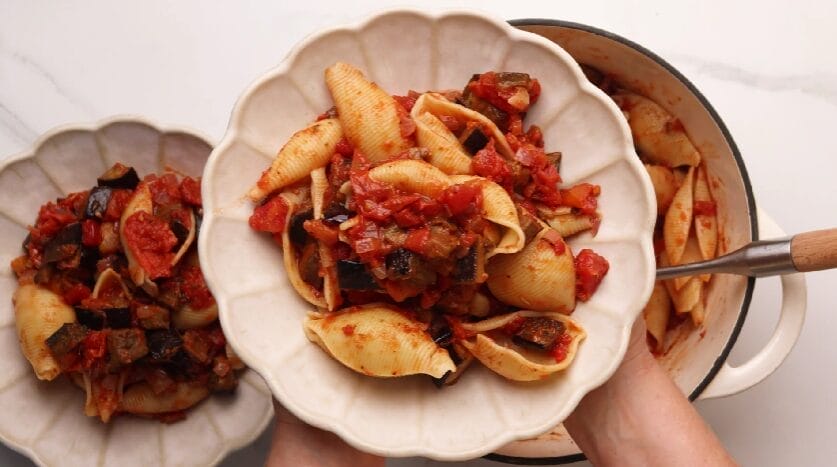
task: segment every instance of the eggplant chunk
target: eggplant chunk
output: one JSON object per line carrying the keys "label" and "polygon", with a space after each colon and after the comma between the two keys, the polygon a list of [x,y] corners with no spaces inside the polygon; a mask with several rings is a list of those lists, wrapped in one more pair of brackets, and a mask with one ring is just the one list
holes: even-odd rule
{"label": "eggplant chunk", "polygon": [[464,131],[460,137],[460,140],[463,146],[469,154],[474,155],[488,144],[489,139],[483,131],[477,126],[471,126]]}
{"label": "eggplant chunk", "polygon": [[497,86],[501,88],[516,87],[528,87],[531,81],[530,77],[527,73],[515,72],[498,72],[496,74]]}
{"label": "eggplant chunk", "polygon": [[323,213],[323,218],[324,222],[335,225],[338,225],[348,220],[351,215],[350,211],[341,204],[333,201]]}
{"label": "eggplant chunk", "polygon": [[107,343],[108,351],[112,360],[120,364],[129,364],[145,356],[149,351],[145,334],[141,329],[131,328],[129,329],[120,329],[109,332],[107,336]]}
{"label": "eggplant chunk", "polygon": [[113,329],[119,329],[131,327],[131,312],[129,308],[123,307],[115,307],[104,309],[104,314],[105,312],[107,326]]}
{"label": "eggplant chunk", "polygon": [[419,255],[403,248],[399,248],[386,256],[387,279],[406,281],[416,287],[421,288],[436,282],[436,273],[431,269],[429,264]]}
{"label": "eggplant chunk", "polygon": [[104,327],[105,317],[104,311],[88,309],[80,307],[75,307],[74,309],[78,323],[92,330],[100,330]]}
{"label": "eggplant chunk", "polygon": [[546,154],[546,158],[551,164],[555,166],[556,170],[560,172],[560,168],[562,157],[562,152],[551,152]]}
{"label": "eggplant chunk", "polygon": [[524,234],[525,240],[525,244],[527,244],[536,237],[539,232],[544,228],[534,215],[527,209],[519,205],[517,207],[520,224]]}
{"label": "eggplant chunk", "polygon": [[565,331],[565,327],[562,322],[547,318],[541,317],[535,318],[526,318],[521,327],[513,336],[513,341],[518,345],[539,350],[547,350],[551,348],[557,340]]}
{"label": "eggplant chunk", "polygon": [[313,209],[309,209],[297,212],[293,214],[290,220],[288,233],[291,241],[296,247],[303,247],[309,237],[308,233],[304,228],[304,222],[313,219]]}
{"label": "eggplant chunk", "polygon": [[48,241],[44,248],[44,261],[49,263],[69,260],[78,255],[80,261],[82,235],[81,224],[77,222],[65,225],[52,239]]}
{"label": "eggplant chunk", "polygon": [[467,254],[456,261],[453,276],[455,282],[461,284],[474,284],[484,282],[487,278],[485,271],[485,249],[482,241],[478,239],[470,248]]}
{"label": "eggplant chunk", "polygon": [[104,215],[111,197],[113,190],[111,187],[103,186],[97,186],[90,190],[85,208],[84,215],[85,218],[91,218],[102,219]]}
{"label": "eggplant chunk", "polygon": [[191,230],[178,220],[175,220],[170,223],[170,227],[175,236],[177,240],[177,246],[182,245],[187,239]]}
{"label": "eggplant chunk", "polygon": [[97,180],[98,186],[115,188],[134,189],[139,183],[139,178],[137,173],[133,167],[125,166],[119,163],[116,163],[101,176]]}
{"label": "eggplant chunk", "polygon": [[87,328],[81,324],[75,323],[64,323],[61,327],[46,339],[46,343],[54,357],[59,359],[71,352],[84,340],[87,334]]}
{"label": "eggplant chunk", "polygon": [[313,241],[309,241],[302,250],[299,259],[298,264],[300,276],[306,283],[318,289],[322,289],[323,285],[323,279],[319,273],[321,263],[320,260],[318,247],[317,243]]}
{"label": "eggplant chunk", "polygon": [[177,332],[169,330],[156,330],[146,332],[146,339],[149,352],[149,356],[151,360],[156,362],[169,361],[175,358],[182,348],[183,342],[181,338]]}
{"label": "eggplant chunk", "polygon": [[364,264],[358,261],[346,260],[338,260],[337,265],[338,281],[341,290],[380,290],[379,286]]}
{"label": "eggplant chunk", "polygon": [[448,322],[443,315],[436,313],[433,317],[427,331],[436,344],[443,347],[448,346],[451,342],[453,335],[452,330]]}
{"label": "eggplant chunk", "polygon": [[146,304],[143,304],[136,307],[135,313],[136,313],[140,326],[146,329],[168,329],[170,324],[170,313],[168,309],[162,306]]}

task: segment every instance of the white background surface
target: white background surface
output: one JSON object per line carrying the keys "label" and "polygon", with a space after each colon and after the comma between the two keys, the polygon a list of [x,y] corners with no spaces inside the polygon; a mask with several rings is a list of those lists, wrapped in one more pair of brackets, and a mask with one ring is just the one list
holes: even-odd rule
{"label": "white background surface", "polygon": [[[208,3],[147,1],[128,4],[109,2],[47,2],[0,0],[0,158],[24,150],[43,132],[59,124],[94,121],[115,114],[141,114],[156,122],[195,127],[216,141],[222,137],[233,103],[245,86],[282,59],[291,46],[310,32],[354,19],[388,6],[409,6],[409,2],[328,1]],[[609,3],[589,1],[569,2],[483,1],[479,2],[427,1],[413,2],[413,6],[476,8],[506,19],[534,17],[564,19],[593,25],[629,38],[653,50],[685,74],[709,99],[724,119],[745,159],[759,204],[790,233],[837,225],[837,194],[832,183],[837,172],[836,130],[837,116],[837,27],[837,6],[832,2],[690,2],[654,1]],[[807,323],[797,346],[781,368],[761,384],[741,394],[724,399],[699,402],[697,406],[735,457],[745,466],[832,465],[837,455],[835,340],[837,321],[832,317],[837,271],[808,275],[809,299]],[[775,322],[779,301],[778,280],[759,280],[747,322],[732,355],[732,363],[742,363],[765,343]],[[260,465],[269,443],[264,435],[257,443],[231,456],[223,465]],[[29,466],[29,460],[0,446],[0,465]],[[420,459],[390,460],[390,467],[438,466],[442,464]],[[482,460],[455,465],[486,466],[500,464]]]}

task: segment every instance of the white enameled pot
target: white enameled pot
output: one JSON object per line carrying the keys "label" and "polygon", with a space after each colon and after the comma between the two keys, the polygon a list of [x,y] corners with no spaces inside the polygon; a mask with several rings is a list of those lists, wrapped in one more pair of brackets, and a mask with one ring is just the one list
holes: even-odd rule
{"label": "white enameled pot", "polygon": [[[706,161],[719,211],[721,230],[720,253],[730,252],[754,240],[781,237],[785,234],[769,217],[757,209],[743,159],[721,118],[702,94],[680,72],[654,53],[631,41],[603,30],[572,22],[538,19],[511,20],[515,27],[546,37],[566,50],[580,63],[590,65],[615,78],[617,82],[654,100],[679,119]],[[755,280],[731,275],[716,275],[708,292],[706,322],[696,331],[688,324],[671,332],[671,350],[658,359],[680,388],[691,400],[726,396],[740,392],[762,381],[780,365],[795,344],[803,325],[806,302],[806,289],[803,274],[795,274],[781,277],[782,295],[781,312],[775,331],[764,348],[744,364],[733,368],[726,361],[746,318]],[[524,464],[553,464],[581,460],[583,456],[563,427],[559,426],[551,432],[534,439],[511,443],[489,456],[495,460]]]}

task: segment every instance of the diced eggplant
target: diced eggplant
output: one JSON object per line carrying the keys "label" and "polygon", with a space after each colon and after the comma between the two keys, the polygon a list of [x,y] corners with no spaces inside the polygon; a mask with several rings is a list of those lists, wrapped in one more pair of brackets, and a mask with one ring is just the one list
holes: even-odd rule
{"label": "diced eggplant", "polygon": [[188,379],[202,377],[205,375],[205,366],[194,360],[181,348],[163,365],[167,372]]}
{"label": "diced eggplant", "polygon": [[452,385],[457,382],[460,377],[470,365],[474,359],[473,356],[456,344],[447,347],[450,356],[457,368],[453,371],[449,371],[440,378],[433,378],[434,384],[439,388]]}
{"label": "diced eggplant", "polygon": [[441,313],[435,313],[431,321],[427,331],[436,344],[440,346],[445,347],[449,345],[453,336],[452,330],[448,322]]}
{"label": "diced eggplant", "polygon": [[517,87],[528,87],[531,81],[530,77],[527,73],[513,72],[499,72],[495,74],[497,82],[497,86],[502,88]]}
{"label": "diced eggplant", "polygon": [[177,240],[177,245],[182,245],[184,241],[188,238],[190,229],[178,220],[173,220],[170,224],[170,228],[175,236]]}
{"label": "diced eggplant", "polygon": [[128,329],[116,329],[109,332],[107,336],[107,344],[108,350],[111,360],[121,365],[129,364],[143,357],[149,353],[149,349],[144,331],[136,328]]}
{"label": "diced eggplant", "polygon": [[51,239],[47,243],[44,248],[44,261],[48,263],[72,260],[77,254],[80,262],[82,233],[81,223],[75,222],[64,227]]}
{"label": "diced eggplant", "polygon": [[170,312],[167,308],[156,305],[146,304],[141,304],[136,307],[135,312],[140,326],[146,329],[168,329],[170,322]]}
{"label": "diced eggplant", "polygon": [[512,338],[514,342],[518,345],[539,350],[548,350],[554,345],[556,341],[565,331],[565,327],[563,323],[559,321],[543,317],[537,317],[535,318],[526,318],[518,332]]}
{"label": "diced eggplant", "polygon": [[560,152],[552,152],[546,154],[546,158],[551,164],[555,166],[556,170],[560,172],[560,168],[562,157],[562,153]]}
{"label": "diced eggplant", "polygon": [[386,256],[386,262],[387,278],[394,280],[404,281],[414,288],[421,289],[430,284],[435,283],[437,277],[435,272],[425,260],[421,256],[403,248],[399,248]]}
{"label": "diced eggplant", "polygon": [[185,332],[183,336],[183,349],[192,359],[200,363],[205,364],[210,363],[212,356],[210,353],[212,349],[212,343],[210,342],[207,334],[201,330],[191,329]]}
{"label": "diced eggplant", "polygon": [[84,218],[91,218],[102,219],[104,215],[111,197],[113,190],[111,187],[105,186],[98,186],[92,188],[89,193],[84,213]]}
{"label": "diced eggplant", "polygon": [[432,222],[429,228],[429,234],[425,245],[424,256],[430,259],[444,259],[449,257],[459,245],[458,230],[451,224],[441,220]]}
{"label": "diced eggplant", "polygon": [[489,139],[483,131],[477,126],[471,126],[465,130],[460,137],[460,140],[464,148],[472,155],[476,154],[480,150],[484,148],[488,143]]}
{"label": "diced eggplant", "polygon": [[238,386],[238,380],[233,372],[231,371],[222,377],[214,373],[209,373],[209,387],[211,391],[225,393],[234,393]]}
{"label": "diced eggplant", "polygon": [[75,307],[74,310],[78,323],[92,330],[100,330],[104,327],[105,315],[103,311],[79,307]]}
{"label": "diced eggplant", "polygon": [[116,163],[101,176],[97,180],[98,186],[103,187],[130,189],[134,189],[139,183],[139,178],[137,173],[133,167],[125,166],[119,163]]}
{"label": "diced eggplant", "polygon": [[46,339],[46,343],[50,350],[53,356],[59,359],[73,351],[85,338],[87,334],[87,328],[79,323],[64,323],[61,327]]}
{"label": "diced eggplant", "polygon": [[303,281],[316,288],[321,289],[323,285],[323,279],[319,273],[321,263],[319,255],[318,244],[313,241],[309,241],[303,248],[299,258],[298,264],[300,276]]}
{"label": "diced eggplant", "polygon": [[131,313],[130,308],[124,307],[114,307],[112,308],[107,308],[103,310],[105,314],[107,327],[114,329],[121,329],[131,327]]}
{"label": "diced eggplant", "polygon": [[468,252],[464,257],[457,259],[452,277],[456,283],[465,284],[472,284],[484,282],[487,277],[485,270],[485,250],[482,241],[478,240],[469,248]]}
{"label": "diced eggplant", "polygon": [[[461,104],[473,110],[482,114],[496,124],[500,130],[504,132],[508,131],[508,114],[472,93],[468,85],[466,85],[463,91],[460,101]],[[472,81],[479,79],[479,75],[474,75],[471,80]]]}
{"label": "diced eggplant", "polygon": [[341,289],[346,290],[379,290],[379,286],[364,264],[358,261],[348,260],[338,260],[337,265],[338,281]]}
{"label": "diced eggplant", "polygon": [[149,356],[152,361],[159,362],[171,361],[176,359],[176,355],[181,351],[183,343],[182,339],[177,332],[170,330],[156,330],[146,332],[146,338],[149,351]]}
{"label": "diced eggplant", "polygon": [[296,212],[291,217],[288,229],[289,237],[292,243],[298,247],[303,247],[309,237],[308,233],[304,228],[304,222],[313,219],[313,209],[307,209],[307,210]]}
{"label": "diced eggplant", "polygon": [[525,242],[528,246],[529,242],[534,239],[537,234],[542,230],[542,226],[537,220],[535,215],[530,212],[527,208],[517,205],[518,217],[520,222],[521,228],[524,232]]}
{"label": "diced eggplant", "polygon": [[31,233],[27,233],[27,234],[22,244],[22,249],[24,253],[28,253],[28,248],[31,241]]}
{"label": "diced eggplant", "polygon": [[323,220],[327,223],[335,225],[338,225],[348,220],[352,213],[340,203],[332,202],[329,206],[323,213]]}

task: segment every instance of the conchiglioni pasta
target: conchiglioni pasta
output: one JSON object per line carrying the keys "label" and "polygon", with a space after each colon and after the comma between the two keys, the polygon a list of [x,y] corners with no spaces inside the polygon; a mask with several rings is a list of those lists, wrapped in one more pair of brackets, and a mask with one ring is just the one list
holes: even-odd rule
{"label": "conchiglioni pasta", "polygon": [[[611,96],[620,107],[628,120],[639,157],[644,163],[655,190],[659,216],[655,233],[655,242],[658,247],[657,264],[662,267],[713,259],[719,254],[719,218],[715,199],[712,194],[711,168],[702,157],[698,148],[689,138],[684,124],[661,105],[622,86],[611,77],[583,65],[587,69],[589,78]],[[668,330],[690,320],[695,327],[701,326],[707,315],[706,296],[712,285],[710,274],[697,277],[686,277],[658,283],[644,313],[649,336],[649,344],[656,353],[662,354],[668,351],[666,336]]]}
{"label": "conchiglioni pasta", "polygon": [[[353,370],[376,378],[428,374],[440,385],[452,384],[475,359],[509,380],[528,381],[549,377],[569,365],[585,332],[565,315],[572,313],[578,301],[588,300],[608,272],[608,261],[588,249],[574,254],[558,232],[546,224],[557,216],[571,216],[575,224],[564,231],[569,235],[585,230],[595,234],[600,219],[596,209],[600,187],[586,183],[568,187],[560,187],[560,152],[545,152],[542,132],[534,124],[524,130],[523,117],[540,93],[539,83],[524,73],[490,72],[472,76],[463,92],[410,92],[405,96],[390,96],[349,65],[339,63],[326,70],[326,82],[336,106],[319,118],[338,118],[344,133],[323,165],[311,169],[296,184],[265,193],[257,202],[249,222],[254,229],[281,238],[287,277],[301,296],[316,308],[304,322],[305,334],[331,357]],[[472,328],[496,322],[499,316],[522,327],[504,339],[495,328],[474,334]],[[543,340],[531,333],[533,325],[550,333],[551,339]],[[506,348],[507,340],[521,348]]]}
{"label": "conchiglioni pasta", "polygon": [[229,353],[217,317],[218,307],[202,276],[194,240],[202,212],[200,181],[169,172],[140,178],[134,169],[117,163],[97,180],[97,186],[42,205],[23,245],[23,255],[11,261],[19,284],[13,298],[21,348],[39,379],[52,380],[64,375],[86,392],[83,413],[106,422],[122,413],[152,417],[168,423],[184,418],[184,411],[212,392],[234,390],[237,384],[236,369],[242,368],[239,360]]}

